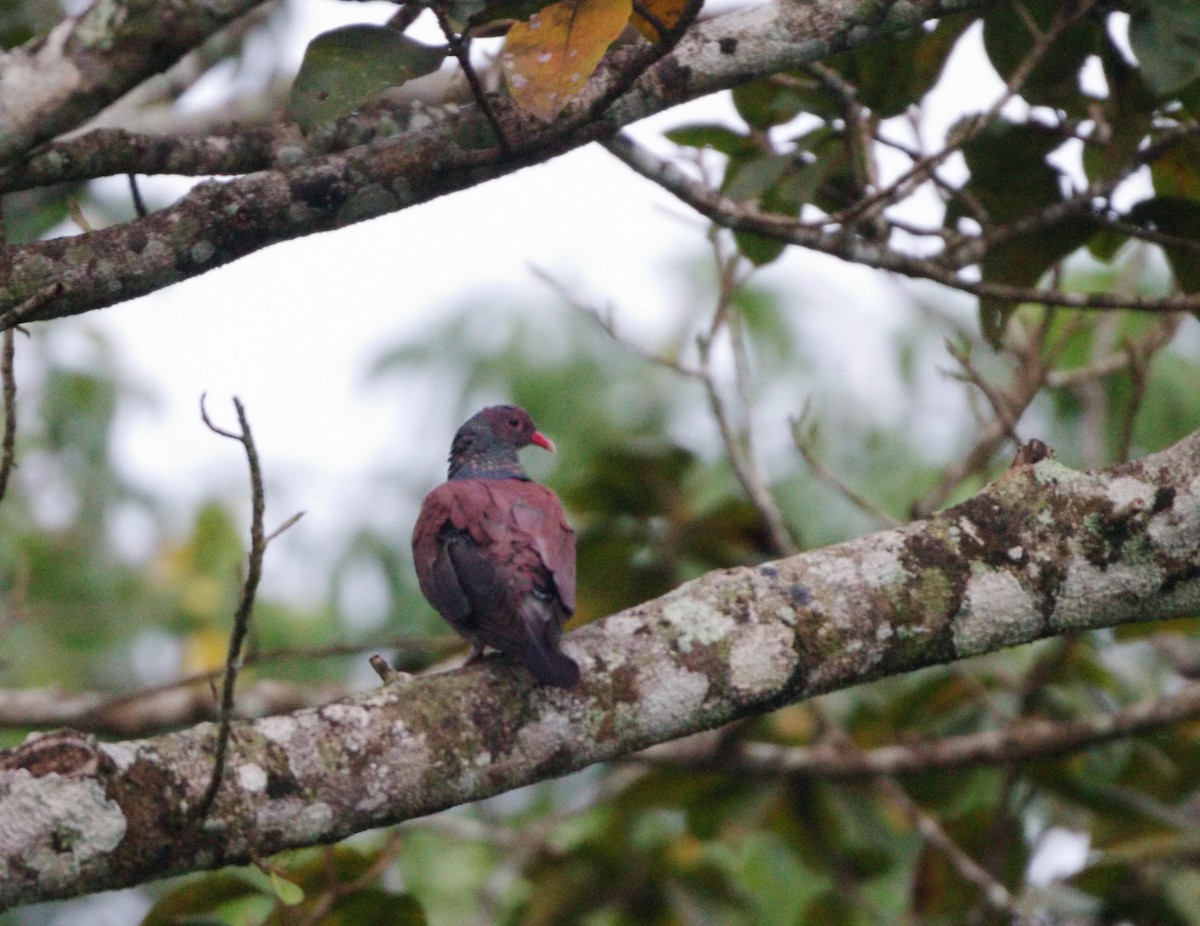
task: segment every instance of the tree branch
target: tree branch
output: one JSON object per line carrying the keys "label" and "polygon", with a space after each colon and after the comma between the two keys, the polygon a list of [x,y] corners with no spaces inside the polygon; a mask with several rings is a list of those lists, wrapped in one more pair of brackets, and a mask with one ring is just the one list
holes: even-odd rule
{"label": "tree branch", "polygon": [[33,39],[0,58],[0,165],[10,163],[29,149],[79,125],[149,77],[164,70],[219,29],[260,4],[263,0],[175,0],[169,3],[152,0],[113,0],[93,4],[79,16],[69,17],[45,35]]}
{"label": "tree branch", "polygon": [[[217,720],[217,706],[212,693],[217,679],[223,674],[224,668],[191,674],[168,682],[117,694],[95,691],[70,691],[57,687],[25,689],[0,689],[0,728],[41,729],[68,725],[77,730],[124,737],[147,736],[205,720]],[[431,637],[403,635],[362,642],[335,643],[312,647],[284,647],[247,652],[242,661],[243,668],[284,661],[291,662],[351,656],[382,649],[400,652],[396,660],[403,671],[416,672],[465,647],[460,638],[450,635]],[[269,677],[241,690],[233,715],[242,719],[257,718],[323,704],[351,693],[345,686],[334,684],[301,686]]]}
{"label": "tree branch", "polygon": [[[552,130],[540,136],[535,148],[517,143],[532,133],[532,122],[508,107],[496,111],[516,154],[501,160],[494,151],[462,147],[461,139],[478,137],[487,124],[477,106],[465,105],[457,118],[366,143],[357,137],[346,151],[304,159],[304,148],[293,148],[288,157],[301,156],[300,163],[226,182],[204,182],[174,205],[144,219],[79,236],[10,247],[0,262],[0,330],[24,322],[72,315],[139,296],[222,265],[274,243],[395,212],[514,171],[612,134],[623,126],[670,107],[732,86],[753,74],[796,67],[950,13],[984,7],[995,0],[925,0],[903,3],[873,0],[850,11],[844,0],[794,4],[777,2],[729,13],[695,25],[673,51],[654,64],[594,120],[585,118],[627,72],[621,48]],[[120,165],[122,173],[141,172],[131,165]]]}
{"label": "tree branch", "polygon": [[1200,436],[1199,431],[1163,453],[1094,473],[1076,472],[1050,459],[1016,466],[974,498],[923,521],[757,567],[716,571],[680,589],[569,634],[563,643],[584,669],[583,684],[573,691],[542,688],[501,658],[418,680],[403,678],[371,694],[288,715],[235,724],[229,759],[230,778],[203,825],[191,815],[209,782],[215,730],[210,724],[148,740],[98,745],[87,739],[35,741],[0,756],[0,906],[123,886],[182,871],[215,867],[396,822],[575,770],[828,691],[1059,634],[1195,614],[1200,610]]}
{"label": "tree branch", "polygon": [[1075,752],[1120,739],[1156,732],[1171,725],[1200,716],[1200,684],[1192,684],[1177,694],[1149,699],[1115,711],[1065,720],[1023,719],[994,730],[884,746],[871,749],[847,748],[839,742],[821,742],[806,746],[789,746],[751,740],[734,744],[713,741],[709,735],[657,746],[634,758],[655,765],[682,765],[698,769],[715,768],[755,775],[789,775],[852,779],[1024,763]]}
{"label": "tree branch", "polygon": [[1155,297],[1140,297],[1102,293],[1074,292],[972,280],[938,260],[906,254],[878,243],[806,225],[791,216],[761,212],[755,205],[730,199],[713,191],[622,133],[604,142],[609,151],[641,175],[648,178],[715,223],[734,231],[751,232],[773,240],[796,245],[864,266],[921,279],[926,279],[972,295],[1017,303],[1032,302],[1078,309],[1123,309],[1155,313],[1194,312],[1200,310],[1200,295],[1190,294]]}

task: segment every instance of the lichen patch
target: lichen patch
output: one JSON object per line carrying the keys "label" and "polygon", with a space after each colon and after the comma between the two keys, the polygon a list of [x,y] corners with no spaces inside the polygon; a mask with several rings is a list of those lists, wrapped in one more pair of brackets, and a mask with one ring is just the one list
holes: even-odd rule
{"label": "lichen patch", "polygon": [[326,802],[307,803],[300,798],[290,797],[266,803],[259,808],[256,814],[257,829],[265,833],[277,834],[282,841],[292,844],[304,844],[318,841],[329,829],[333,816],[332,808]]}
{"label": "lichen patch", "polygon": [[320,715],[325,719],[336,724],[361,729],[367,728],[371,720],[371,713],[359,704],[334,703],[321,708]]}
{"label": "lichen patch", "polygon": [[94,778],[63,778],[56,773],[35,777],[23,769],[7,775],[7,791],[0,793],[0,868],[19,862],[23,867],[34,870],[43,884],[65,885],[76,878],[82,866],[91,859],[108,854],[119,845],[126,833],[127,820],[119,804],[107,798],[102,783]]}
{"label": "lichen patch", "polygon": [[1005,571],[987,570],[971,576],[968,580],[962,606],[953,621],[953,641],[956,654],[962,658],[1028,639],[1041,619],[1029,593],[1013,575]]}
{"label": "lichen patch", "polygon": [[254,725],[257,732],[267,739],[282,746],[287,746],[299,727],[297,720],[286,714],[259,719]]}
{"label": "lichen patch", "polygon": [[734,620],[704,600],[688,600],[682,597],[678,597],[662,607],[662,619],[668,624],[675,628],[675,638],[678,651],[688,654],[696,645],[712,645],[724,639],[736,628]]}
{"label": "lichen patch", "polygon": [[248,793],[257,794],[265,791],[268,783],[268,777],[266,771],[256,763],[244,763],[237,767],[236,773],[239,786]]}
{"label": "lichen patch", "polygon": [[638,672],[637,685],[642,698],[636,708],[636,725],[644,731],[662,733],[676,729],[680,721],[696,712],[703,703],[710,686],[709,678],[701,673],[691,671],[675,665],[650,665]]}
{"label": "lichen patch", "polygon": [[98,743],[98,749],[108,755],[113,762],[115,767],[119,772],[123,772],[133,765],[137,758],[137,750],[126,743],[115,742],[111,743]]}
{"label": "lichen patch", "polygon": [[792,645],[793,635],[785,627],[769,624],[759,624],[749,628],[738,636],[730,652],[730,682],[740,694],[755,696],[779,689],[793,673],[797,660],[797,656]]}
{"label": "lichen patch", "polygon": [[1151,600],[1161,584],[1163,575],[1160,569],[1146,562],[1131,564],[1119,561],[1100,567],[1081,556],[1075,556],[1067,564],[1066,575],[1059,590],[1052,618],[1055,630],[1083,629],[1110,624],[1127,612],[1129,600]]}

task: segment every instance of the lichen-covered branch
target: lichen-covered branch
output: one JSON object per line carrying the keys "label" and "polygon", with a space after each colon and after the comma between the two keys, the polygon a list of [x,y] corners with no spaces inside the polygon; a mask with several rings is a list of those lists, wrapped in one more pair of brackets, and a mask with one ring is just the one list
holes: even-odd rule
{"label": "lichen-covered branch", "polygon": [[[866,4],[832,0],[801,4],[780,1],[728,14],[695,25],[671,53],[657,62],[599,116],[591,118],[592,109],[621,79],[626,61],[619,51],[554,127],[533,137],[534,125],[509,106],[497,113],[514,154],[505,158],[498,149],[473,147],[472,139],[487,138],[487,122],[474,105],[464,106],[458,116],[429,127],[425,119],[403,128],[390,119],[379,120],[367,138],[350,134],[345,150],[311,156],[301,144],[275,150],[276,169],[225,182],[205,182],[174,205],[144,219],[70,238],[9,247],[0,262],[0,330],[20,323],[76,314],[129,299],[215,268],[271,244],[398,211],[511,172],[612,134],[623,126],[689,100],[727,88],[754,76],[798,66],[949,13],[986,6],[989,0],[875,0]],[[247,155],[254,159],[264,152],[251,145]],[[139,172],[131,163],[120,172]],[[105,170],[120,166],[108,160]]]}
{"label": "lichen-covered branch", "polygon": [[572,691],[537,687],[523,670],[498,659],[422,679],[402,677],[377,691],[323,707],[233,725],[227,786],[203,823],[191,813],[208,784],[216,729],[210,724],[151,739],[99,745],[84,735],[55,734],[0,756],[0,906],[111,888],[198,868],[211,868],[404,820],[575,770],[827,691],[1064,633],[1200,613],[1200,435],[1199,431],[1163,453],[1096,473],[1076,472],[1049,458],[1016,466],[974,498],[923,521],[757,567],[719,571],[568,635],[563,645],[583,668],[583,683]]}
{"label": "lichen-covered branch", "polygon": [[57,27],[0,57],[0,164],[7,164],[31,148],[77,126],[150,76],[161,72],[222,27],[259,4],[263,0],[109,0],[92,4],[82,15],[65,18]]}

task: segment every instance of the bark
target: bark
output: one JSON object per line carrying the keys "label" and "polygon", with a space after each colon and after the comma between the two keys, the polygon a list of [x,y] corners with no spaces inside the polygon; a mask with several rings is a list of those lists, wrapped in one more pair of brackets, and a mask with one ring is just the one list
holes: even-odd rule
{"label": "bark", "polygon": [[242,14],[259,5],[263,0],[105,0],[93,4],[82,15],[67,18],[51,31],[0,57],[0,165],[8,164],[33,147],[79,125],[149,77],[167,69],[183,55]]}
{"label": "bark", "polygon": [[521,668],[497,660],[421,679],[402,676],[373,693],[290,714],[235,724],[225,783],[206,820],[196,819],[195,808],[210,780],[215,729],[211,723],[152,739],[102,744],[85,735],[60,732],[0,756],[0,907],[128,885],[174,873],[240,862],[290,847],[326,842],[566,773],[824,692],[1059,634],[1200,613],[1200,435],[1199,431],[1162,453],[1096,473],[1075,472],[1051,459],[1020,463],[972,499],[923,521],[757,567],[719,571],[568,635],[563,646],[583,667],[583,683],[573,691],[538,688]]}
{"label": "bark", "polygon": [[[219,162],[223,168],[259,166],[261,171],[228,182],[205,181],[174,205],[138,221],[73,237],[10,247],[0,254],[0,331],[18,324],[81,313],[135,297],[197,275],[278,242],[395,212],[537,163],[597,139],[608,138],[625,125],[684,102],[781,70],[793,68],[951,13],[984,7],[992,0],[872,0],[863,4],[845,0],[779,1],[717,17],[695,26],[671,53],[652,65],[610,104],[609,98],[644,57],[645,48],[631,47],[612,54],[587,91],[554,126],[544,130],[497,99],[494,105],[514,150],[508,157],[486,143],[488,124],[473,104],[431,124],[428,114],[382,110],[367,118],[353,117],[309,141],[282,134],[271,147],[258,136],[232,143],[188,141],[192,152],[169,150],[142,139],[128,145],[128,161],[108,150],[102,156],[82,142],[74,149],[85,168],[63,170],[63,151],[51,152],[35,167],[0,175],[0,189],[14,189],[54,173],[78,178],[88,166],[108,172],[137,172],[153,167],[178,169],[190,157],[205,165]],[[65,117],[48,120],[54,131],[42,131],[41,116],[22,107],[20,95],[0,81],[0,124],[14,123],[0,147],[0,163],[69,125]],[[39,73],[50,81],[59,67],[76,66],[68,51],[49,44],[37,54],[52,59],[18,74],[28,86]],[[97,108],[90,103],[69,109],[77,124]],[[223,8],[232,16],[236,5],[231,0]],[[97,105],[113,96],[94,94]]]}

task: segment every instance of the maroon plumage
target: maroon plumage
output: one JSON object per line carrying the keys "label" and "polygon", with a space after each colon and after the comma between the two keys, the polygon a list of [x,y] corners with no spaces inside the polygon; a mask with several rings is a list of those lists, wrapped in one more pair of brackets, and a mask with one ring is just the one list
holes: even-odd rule
{"label": "maroon plumage", "polygon": [[507,405],[484,408],[461,426],[455,436],[449,459],[449,480],[427,494],[413,532],[412,543],[417,576],[424,595],[454,629],[473,644],[472,659],[478,658],[486,645],[521,661],[541,684],[572,688],[579,680],[579,666],[558,647],[562,626],[575,610],[575,537],[552,490],[529,479],[518,460],[517,451],[533,443],[553,451],[553,443],[537,432],[528,414],[519,407]]}

